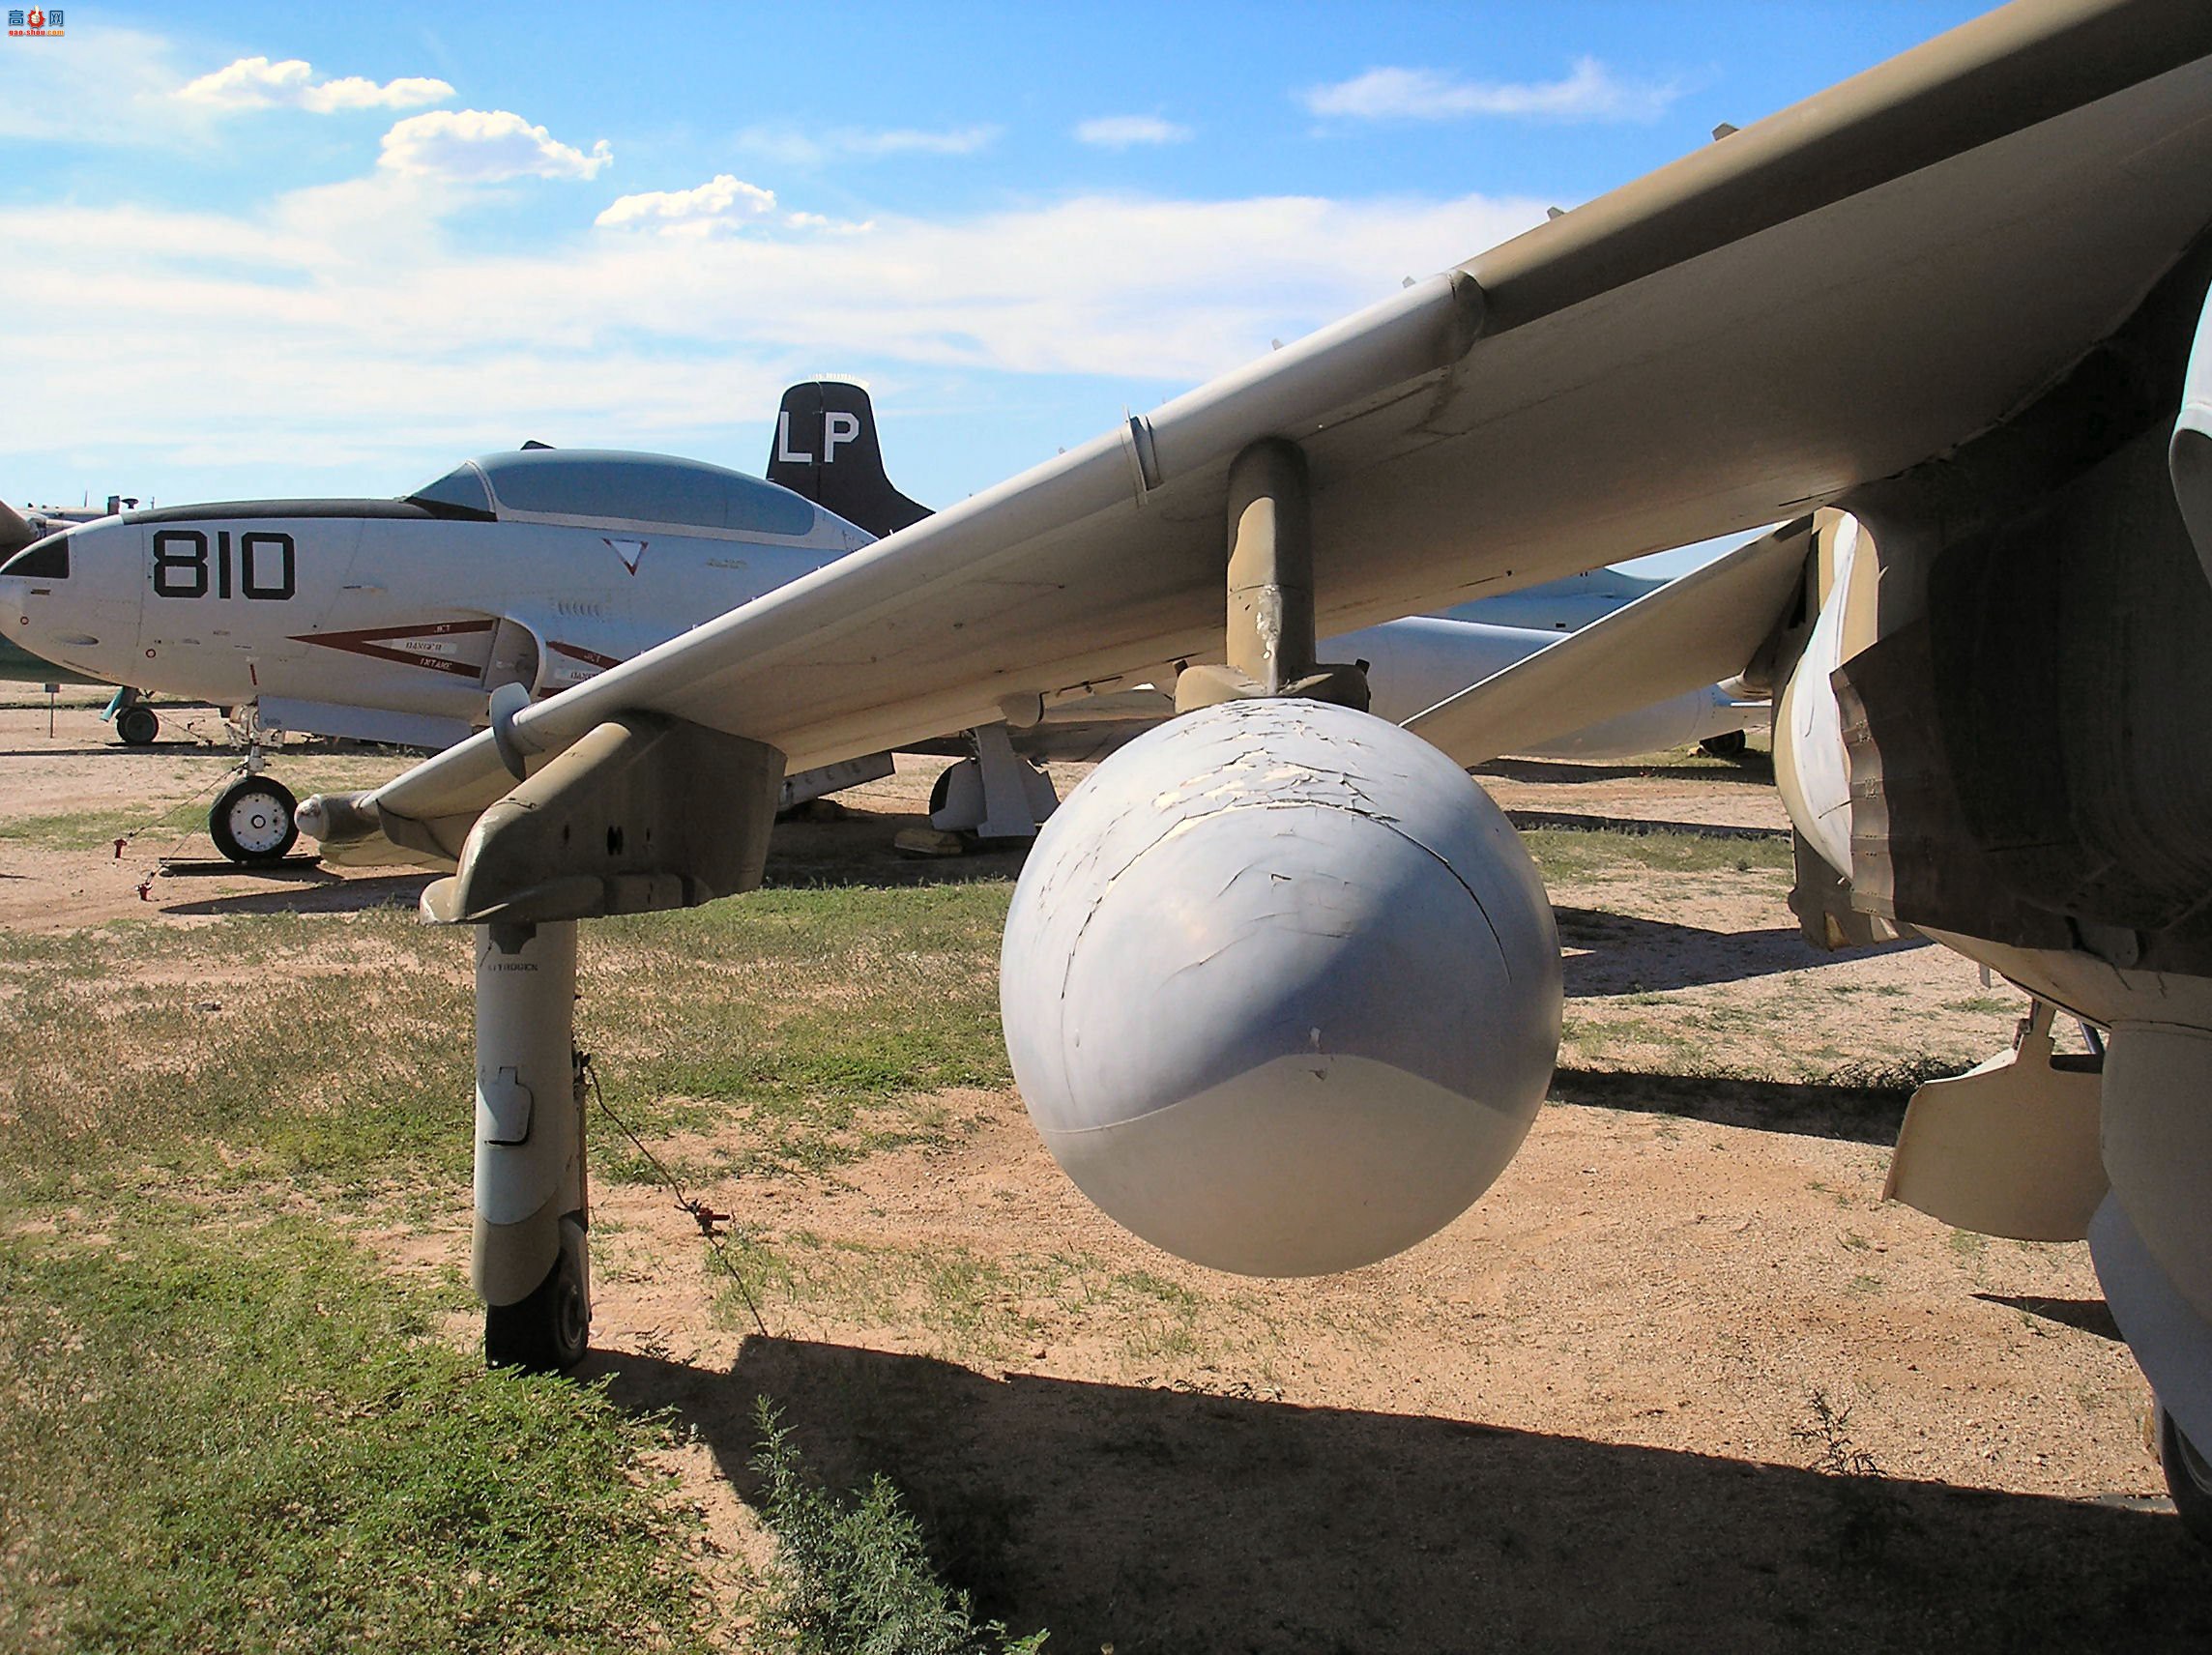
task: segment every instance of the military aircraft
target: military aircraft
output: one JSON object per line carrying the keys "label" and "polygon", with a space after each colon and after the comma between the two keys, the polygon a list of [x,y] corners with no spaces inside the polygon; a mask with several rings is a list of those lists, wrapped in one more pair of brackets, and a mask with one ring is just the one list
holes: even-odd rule
{"label": "military aircraft", "polygon": [[[509,682],[537,697],[552,693],[869,541],[868,534],[760,478],[667,456],[555,450],[537,445],[461,464],[400,500],[269,501],[126,510],[39,540],[1,565],[9,633],[38,654],[100,680],[250,710],[261,731],[300,730],[443,749],[483,725],[487,696]],[[217,799],[209,825],[218,850],[242,862],[280,857],[297,835],[292,795],[256,766]]]}
{"label": "military aircraft", "polygon": [[[224,856],[246,863],[280,858],[297,837],[296,800],[260,764],[259,733],[290,729],[444,749],[486,724],[490,696],[511,683],[533,700],[546,697],[929,514],[889,484],[868,394],[851,383],[815,381],[793,386],[782,401],[766,479],[673,456],[531,447],[471,459],[400,500],[269,501],[72,514],[65,533],[26,544],[0,567],[0,627],[37,654],[91,681],[131,684],[244,710],[257,738],[246,772],[214,800],[208,829]],[[1385,711],[1401,718],[1553,641],[1542,633],[1433,622],[1378,627],[1345,643],[1375,658]],[[1044,775],[1003,755],[1008,740],[986,732],[936,813],[943,828],[1027,836],[1055,801]],[[1561,740],[1556,750],[1575,757],[1627,757],[1736,731],[1764,712],[1705,685]],[[786,779],[785,804],[890,771],[889,757],[876,753]],[[128,690],[113,709],[124,740],[152,740],[153,714]],[[1011,744],[1034,755],[1067,751],[1065,716],[1058,732],[1016,731]],[[1122,739],[1138,730],[1133,703],[1103,723]],[[1098,750],[1098,708],[1069,710]],[[1155,696],[1151,720],[1173,710]]]}
{"label": "military aircraft", "polygon": [[[1021,724],[1047,696],[1178,660],[1177,715],[1103,763],[1045,827],[1017,885],[1003,949],[1002,1002],[1013,1070],[1035,1125],[1080,1187],[1137,1234],[1199,1263],[1259,1274],[1342,1270],[1413,1243],[1467,1206],[1515,1153],[1547,1089],[1562,1010],[1557,940],[1533,863],[1459,763],[1606,711],[1740,674],[1778,689],[1778,771],[1801,841],[1796,907],[1810,934],[1832,942],[1909,926],[1991,966],[2034,997],[2016,1048],[1976,1074],[1916,1094],[1891,1176],[1897,1194],[1952,1222],[2007,1235],[2087,1236],[2112,1312],[2157,1394],[2168,1484],[2193,1526],[2212,1524],[2212,7],[2155,0],[2020,0],[1577,209],[540,703],[496,708],[490,728],[371,792],[318,801],[326,849],[378,845],[454,870],[424,892],[426,915],[475,932],[478,969],[475,1282],[494,1359],[571,1362],[589,1340],[585,1199],[571,1031],[577,921],[702,902],[757,885],[782,773],[1002,718]],[[1366,712],[1362,673],[1320,658],[1316,636],[1776,521],[1752,544],[1411,722],[1449,753]],[[2047,1038],[2057,1009],[2104,1031],[2101,1060],[2062,1065]]]}

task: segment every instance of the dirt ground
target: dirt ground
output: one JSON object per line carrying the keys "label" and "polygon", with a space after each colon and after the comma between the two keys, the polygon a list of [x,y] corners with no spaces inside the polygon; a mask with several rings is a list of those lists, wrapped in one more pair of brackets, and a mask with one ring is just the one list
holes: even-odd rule
{"label": "dirt ground", "polygon": [[[2022,997],[1933,945],[1829,958],[1804,948],[1780,899],[1788,876],[1726,868],[1677,879],[1601,868],[1553,883],[1568,950],[1568,1040],[1554,1095],[1519,1157],[1472,1211],[1409,1254],[1354,1273],[1306,1282],[1249,1282],[1180,1264],[1113,1227],[1058,1173],[1012,1092],[959,1092],[943,1101],[970,1128],[955,1147],[882,1152],[821,1180],[728,1179],[698,1191],[752,1235],[821,1266],[758,1295],[765,1333],[711,1266],[689,1220],[645,1184],[597,1191],[594,1373],[637,1406],[672,1408],[692,1433],[679,1468],[732,1557],[759,1559],[763,1544],[746,1507],[753,1397],[777,1397],[812,1464],[833,1479],[883,1470],[902,1487],[982,1608],[1068,1650],[1588,1648],[2212,1646],[2212,1569],[2178,1531],[2141,1425],[2147,1391],[2109,1318],[2084,1249],[1968,1237],[1878,1198],[1900,1107],[1852,1082],[1906,1060],[1984,1056],[2005,1044]],[[317,871],[156,873],[152,836],[114,853],[36,834],[0,841],[0,927],[49,931],[150,915],[180,925],[264,908],[341,910],[412,893],[409,880]],[[156,748],[122,751],[85,709],[0,711],[0,825],[144,800],[150,817],[219,777],[212,715],[171,717]],[[1757,769],[1501,764],[1481,779],[1525,828],[1631,822],[1784,832],[1782,806]],[[851,819],[780,832],[771,879],[906,881],[1011,875],[1013,852],[940,864],[894,859],[888,840],[920,809],[932,765],[845,796]],[[448,1268],[467,1251],[464,1191],[440,1228],[390,1244],[395,1268]],[[272,767],[367,783],[394,761],[315,749]],[[966,1273],[954,1318],[936,1276],[951,1260]]]}

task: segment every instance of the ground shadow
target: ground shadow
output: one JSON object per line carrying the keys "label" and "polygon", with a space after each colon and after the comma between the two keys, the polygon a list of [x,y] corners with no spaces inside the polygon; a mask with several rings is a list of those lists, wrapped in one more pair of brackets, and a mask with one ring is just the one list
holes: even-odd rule
{"label": "ground shadow", "polygon": [[[28,746],[0,748],[0,757],[75,758],[110,755],[228,757],[241,762],[247,756],[244,746],[182,737],[160,738],[150,743],[131,745],[117,740],[69,746],[50,745],[44,741]],[[301,758],[340,757],[388,758],[412,761],[429,756],[429,749],[415,749],[343,739],[294,739],[271,749],[273,774],[286,761]]]}
{"label": "ground shadow", "polygon": [[343,877],[324,865],[319,856],[311,853],[299,853],[272,861],[240,864],[220,857],[191,857],[165,856],[160,858],[160,877],[181,879],[249,875],[266,880],[294,883],[327,883]]}
{"label": "ground shadow", "polygon": [[414,907],[423,888],[436,875],[424,871],[348,880],[327,875],[323,880],[275,890],[265,890],[190,902],[162,904],[162,913],[189,917],[286,913],[315,914],[355,913],[389,907]]}
{"label": "ground shadow", "polygon": [[894,839],[904,829],[929,828],[926,815],[849,811],[831,821],[790,820],[778,822],[772,832],[763,885],[768,888],[916,886],[1012,880],[1017,877],[1033,839],[983,841],[957,857],[911,857],[895,850]]}
{"label": "ground shadow", "polygon": [[1739,1127],[1890,1147],[1895,1144],[1916,1076],[1900,1076],[1894,1085],[1884,1079],[1862,1085],[1563,1068],[1556,1070],[1547,1099],[1553,1102],[1671,1116]]}
{"label": "ground shadow", "polygon": [[1972,1296],[1985,1302],[2008,1306],[2023,1313],[2061,1324],[2111,1342],[2122,1342],[2124,1337],[2105,1299],[2055,1298],[1978,1292]]}
{"label": "ground shadow", "polygon": [[1569,998],[1611,996],[1728,982],[1791,971],[1815,970],[1852,960],[1930,945],[1920,937],[1845,952],[1819,951],[1805,942],[1796,926],[1728,932],[1585,908],[1554,907],[1562,944],[1582,950],[1563,961],[1565,990]]}
{"label": "ground shadow", "polygon": [[1493,760],[1475,768],[1473,774],[1528,782],[1594,782],[1638,779],[1692,780],[1771,787],[1775,778],[1771,755],[1756,749],[1728,764],[1647,765],[1509,758]]}
{"label": "ground shadow", "polygon": [[1017,1631],[1049,1627],[1052,1648],[1073,1651],[1422,1651],[1525,1649],[2199,1648],[2212,1637],[2212,1565],[2171,1516],[1870,1476],[1851,1477],[1437,1419],[1008,1374],[1003,1380],[939,1360],[797,1340],[749,1338],[728,1373],[629,1355],[594,1358],[621,1403],[672,1410],[700,1436],[742,1495],[753,1495],[751,1401],[773,1398],[808,1465],[835,1487],[888,1474],[919,1516],[948,1576]]}
{"label": "ground shadow", "polygon": [[15,747],[0,747],[0,757],[53,758],[98,757],[109,754],[176,755],[187,753],[215,754],[218,750],[197,742],[180,740],[157,742],[135,747],[117,742],[81,746],[57,746],[42,741],[35,745]]}
{"label": "ground shadow", "polygon": [[1535,809],[1515,809],[1504,812],[1515,828],[1522,830],[1556,829],[1615,832],[1634,835],[1662,834],[1738,840],[1790,840],[1790,828],[1619,817]]}

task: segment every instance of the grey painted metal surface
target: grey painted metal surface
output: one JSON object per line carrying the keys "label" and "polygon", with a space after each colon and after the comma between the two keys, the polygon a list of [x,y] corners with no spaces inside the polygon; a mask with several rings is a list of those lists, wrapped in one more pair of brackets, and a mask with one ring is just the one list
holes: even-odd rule
{"label": "grey painted metal surface", "polygon": [[1180,1257],[1249,1274],[1307,1274],[1354,1267],[1414,1243],[1466,1208],[1503,1168],[1524,1138],[1550,1079],[1560,1024],[1560,960],[1551,913],[1532,864],[1499,811],[1447,758],[1389,724],[1339,707],[1282,699],[1227,703],[1170,722],[1105,762],[1048,822],[1025,868],[1006,925],[1001,998],[1016,1078],[1040,1133],[1076,1183],[1121,1224]]}

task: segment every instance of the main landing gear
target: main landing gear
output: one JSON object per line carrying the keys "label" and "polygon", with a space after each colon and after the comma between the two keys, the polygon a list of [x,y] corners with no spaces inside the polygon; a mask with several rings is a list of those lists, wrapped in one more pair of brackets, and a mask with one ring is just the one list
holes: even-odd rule
{"label": "main landing gear", "polygon": [[585,1071],[572,1044],[577,942],[575,920],[476,925],[477,1044],[475,1199],[471,1283],[486,1307],[484,1348],[489,1364],[550,1373],[574,1366],[588,1350],[591,1313],[583,1117]]}
{"label": "main landing gear", "polygon": [[2183,1432],[2171,1414],[2162,1407],[2158,1410],[2158,1444],[2162,1466],[2173,1503],[2187,1529],[2198,1542],[2212,1547],[2212,1463]]}

